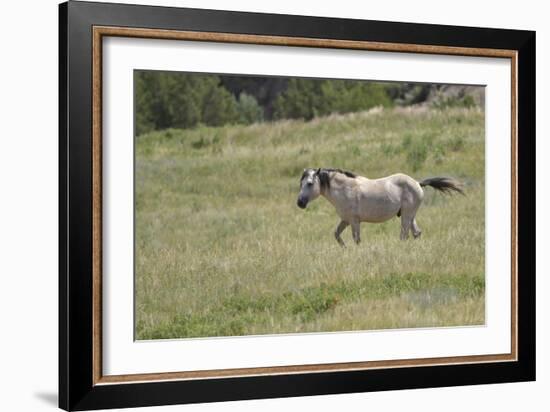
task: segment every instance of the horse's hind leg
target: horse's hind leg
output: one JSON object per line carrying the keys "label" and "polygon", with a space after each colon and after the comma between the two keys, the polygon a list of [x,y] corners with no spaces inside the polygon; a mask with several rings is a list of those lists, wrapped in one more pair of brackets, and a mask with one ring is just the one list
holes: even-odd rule
{"label": "horse's hind leg", "polygon": [[409,232],[412,226],[413,232],[413,236],[414,234],[414,215],[411,215],[411,213],[401,213],[401,232],[400,239],[403,240],[407,240],[409,237]]}
{"label": "horse's hind leg", "polygon": [[409,232],[412,224],[413,218],[412,218],[406,214],[402,214],[401,219],[401,228],[400,239],[403,240],[407,240],[409,236]]}
{"label": "horse's hind leg", "polygon": [[409,236],[409,232],[412,228],[414,238],[418,238],[421,233],[420,229],[416,223],[415,218],[417,212],[421,202],[421,197],[417,196],[405,203],[401,207],[401,232],[400,236],[401,240],[406,240]]}
{"label": "horse's hind leg", "polygon": [[349,224],[348,222],[342,221],[341,221],[337,227],[335,231],[334,235],[340,246],[345,247],[345,244],[340,236],[344,229],[345,230]]}
{"label": "horse's hind leg", "polygon": [[415,217],[412,221],[412,232],[415,239],[417,239],[421,236],[422,232],[416,221]]}

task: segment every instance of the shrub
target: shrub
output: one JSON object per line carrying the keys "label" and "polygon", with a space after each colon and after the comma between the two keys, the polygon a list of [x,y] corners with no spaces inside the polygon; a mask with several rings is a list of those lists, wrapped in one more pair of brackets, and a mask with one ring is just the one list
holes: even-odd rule
{"label": "shrub", "polygon": [[433,144],[433,136],[428,134],[414,138],[410,135],[405,136],[402,142],[402,149],[406,152],[406,156],[407,162],[414,172],[418,171],[422,166],[428,157],[430,149]]}
{"label": "shrub", "polygon": [[246,124],[250,124],[264,121],[263,120],[263,110],[256,100],[253,96],[243,92],[239,95],[239,99],[237,103],[237,107],[238,119],[239,123]]}
{"label": "shrub", "polygon": [[417,171],[420,169],[427,158],[428,154],[428,149],[426,145],[421,142],[419,142],[413,145],[412,145],[407,154],[407,160],[413,171]]}
{"label": "shrub", "polygon": [[463,136],[455,136],[448,142],[448,146],[450,150],[455,152],[460,151],[464,148],[465,142],[465,140]]}
{"label": "shrub", "polygon": [[445,151],[442,145],[438,145],[434,147],[433,152],[433,159],[436,164],[442,164],[445,156]]}
{"label": "shrub", "polygon": [[441,110],[449,108],[471,108],[476,106],[476,103],[474,99],[471,95],[464,95],[460,96],[442,96],[432,101],[431,104],[432,107]]}
{"label": "shrub", "polygon": [[394,146],[393,144],[385,142],[381,144],[380,149],[382,153],[383,154],[388,157],[390,157],[396,155],[400,153],[401,149],[399,146]]}

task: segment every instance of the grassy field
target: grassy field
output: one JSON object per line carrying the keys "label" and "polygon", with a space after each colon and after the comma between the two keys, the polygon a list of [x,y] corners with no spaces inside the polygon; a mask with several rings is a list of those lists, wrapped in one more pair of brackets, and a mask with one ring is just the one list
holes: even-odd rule
{"label": "grassy field", "polygon": [[[396,108],[322,118],[308,122],[292,121],[188,130],[169,129],[136,137],[136,339],[179,338],[214,336],[469,325],[484,324],[484,113],[476,109],[402,109]],[[399,219],[380,224],[362,224],[362,244],[354,246],[349,228],[342,235],[349,248],[341,249],[332,235],[339,220],[332,206],[321,197],[302,211],[296,205],[300,177],[304,167],[338,167],[372,178],[403,172],[419,179],[431,176],[453,176],[464,182],[466,195],[444,196],[429,187],[416,219],[423,231],[421,240],[399,241]]]}

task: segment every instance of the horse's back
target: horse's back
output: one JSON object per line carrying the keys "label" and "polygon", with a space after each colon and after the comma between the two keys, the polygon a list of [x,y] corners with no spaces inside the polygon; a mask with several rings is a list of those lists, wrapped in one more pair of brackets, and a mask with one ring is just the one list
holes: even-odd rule
{"label": "horse's back", "polygon": [[396,185],[401,186],[406,185],[410,185],[414,186],[414,184],[419,184],[416,180],[409,176],[403,173],[396,173],[382,178],[376,179],[374,179],[378,181],[389,182]]}
{"label": "horse's back", "polygon": [[387,182],[386,183],[394,185],[403,189],[408,189],[423,192],[423,191],[419,183],[415,179],[410,176],[403,173],[398,173],[382,178],[376,180]]}
{"label": "horse's back", "polygon": [[383,178],[375,179],[387,189],[394,196],[398,196],[405,207],[408,204],[413,204],[415,205],[422,201],[424,196],[424,191],[418,182],[413,178],[408,175],[402,173],[398,173]]}

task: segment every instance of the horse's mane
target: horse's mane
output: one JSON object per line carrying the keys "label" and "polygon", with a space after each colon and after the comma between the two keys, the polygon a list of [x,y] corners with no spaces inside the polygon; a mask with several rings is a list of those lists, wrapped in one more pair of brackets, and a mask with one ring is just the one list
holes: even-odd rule
{"label": "horse's mane", "polygon": [[326,189],[330,188],[330,180],[329,173],[333,172],[337,173],[341,173],[350,178],[355,178],[358,176],[357,175],[349,171],[341,170],[343,169],[326,168],[322,168],[317,171],[321,185],[321,188]]}
{"label": "horse's mane", "polygon": [[349,171],[344,170],[340,169],[328,168],[322,168],[324,169],[320,169],[320,171],[333,172],[341,173],[346,175],[348,177],[352,178],[356,178],[357,176],[357,175]]}

